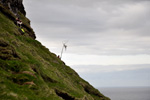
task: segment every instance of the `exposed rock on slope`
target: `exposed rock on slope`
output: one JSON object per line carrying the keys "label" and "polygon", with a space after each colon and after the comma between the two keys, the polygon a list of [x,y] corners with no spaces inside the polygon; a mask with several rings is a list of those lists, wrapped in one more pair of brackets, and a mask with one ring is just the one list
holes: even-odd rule
{"label": "exposed rock on slope", "polygon": [[24,7],[22,3],[22,0],[1,0],[1,3],[5,6],[9,8],[13,13],[17,15],[17,14],[19,11],[24,15],[26,15],[26,13],[24,9]]}
{"label": "exposed rock on slope", "polygon": [[[35,35],[30,25],[30,21],[25,17],[25,13],[24,8],[22,4],[22,0],[9,0],[11,7],[16,4],[13,2],[19,1],[17,16],[20,16],[20,18],[23,22],[23,29],[25,30],[25,34],[21,34],[19,30],[20,28],[14,23],[15,17],[16,19],[15,11],[10,10],[7,3],[0,4],[0,78],[0,99],[3,100],[108,100],[110,99],[101,94],[98,90],[94,88],[87,82],[80,78],[78,74],[73,70],[69,67],[64,64],[60,59],[56,57],[56,55],[52,53],[39,42],[35,39]],[[16,9],[12,7],[11,10],[12,9]]]}

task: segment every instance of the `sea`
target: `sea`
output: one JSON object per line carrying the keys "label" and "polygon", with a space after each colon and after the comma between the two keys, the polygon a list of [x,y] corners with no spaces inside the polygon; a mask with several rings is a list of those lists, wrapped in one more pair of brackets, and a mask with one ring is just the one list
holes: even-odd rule
{"label": "sea", "polygon": [[150,100],[150,87],[108,87],[110,88],[106,87],[108,88],[99,88],[99,91],[104,95],[108,97],[112,100]]}

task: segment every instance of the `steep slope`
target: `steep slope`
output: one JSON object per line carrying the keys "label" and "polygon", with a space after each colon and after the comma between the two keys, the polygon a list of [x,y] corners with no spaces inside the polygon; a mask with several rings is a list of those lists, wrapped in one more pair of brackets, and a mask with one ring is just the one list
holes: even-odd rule
{"label": "steep slope", "polygon": [[[23,9],[17,12],[17,14],[23,22],[23,29],[25,30],[25,34],[21,32],[19,26],[18,26],[14,23],[16,16],[12,10],[11,10],[7,4],[8,3],[3,3],[5,4],[0,4],[0,99],[3,100],[110,100],[110,99],[102,95],[98,90],[94,88],[87,82],[80,78],[78,74],[72,69],[63,62],[52,53],[39,42],[34,38],[36,38],[34,33],[31,27],[30,26],[30,22],[25,16],[25,12]],[[10,0],[12,5],[12,7],[14,2]],[[19,0],[17,1],[21,1],[23,0]],[[20,4],[19,7],[21,7]]]}

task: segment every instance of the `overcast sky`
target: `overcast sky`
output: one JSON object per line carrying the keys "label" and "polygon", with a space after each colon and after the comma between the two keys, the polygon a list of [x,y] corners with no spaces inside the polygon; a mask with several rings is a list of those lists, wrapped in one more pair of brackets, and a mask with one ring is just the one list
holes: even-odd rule
{"label": "overcast sky", "polygon": [[62,59],[66,64],[70,66],[79,73],[79,75],[96,87],[124,86],[150,86],[150,5],[150,0],[24,0],[24,3],[27,14],[27,17],[31,20],[31,24],[36,34],[38,40],[49,49],[49,50],[59,56],[61,51],[63,42],[67,42],[67,51],[64,51]]}

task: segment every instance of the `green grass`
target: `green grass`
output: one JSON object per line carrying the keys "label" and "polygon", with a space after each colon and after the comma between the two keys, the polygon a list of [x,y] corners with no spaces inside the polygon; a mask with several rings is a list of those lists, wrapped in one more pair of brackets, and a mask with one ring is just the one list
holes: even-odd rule
{"label": "green grass", "polygon": [[[8,57],[11,56],[12,57],[9,59],[4,59],[0,58],[0,99],[3,100],[63,100],[56,92],[56,90],[63,94],[67,94],[69,96],[78,99],[76,100],[81,100],[86,97],[89,100],[109,100],[108,98],[102,95],[99,91],[94,88],[87,82],[80,78],[78,74],[72,69],[68,66],[65,65],[60,59],[56,57],[56,55],[52,53],[38,41],[29,36],[27,31],[24,35],[23,34],[22,36],[18,30],[18,26],[15,25],[13,21],[0,12],[0,38],[1,42],[8,44],[8,46],[1,46],[0,44],[0,50],[10,50],[8,49],[15,50],[12,52],[14,52],[20,57],[15,57],[10,55],[12,54],[10,53]],[[29,22],[29,20],[20,13],[21,17],[21,18],[26,25],[26,26],[30,27]],[[0,51],[0,55],[4,55],[4,53]],[[84,90],[86,90],[84,86],[86,86],[88,92]],[[102,97],[100,97],[94,94],[97,94],[101,96]],[[30,82],[30,84],[26,83]],[[31,82],[33,83],[35,84],[31,84]]]}

